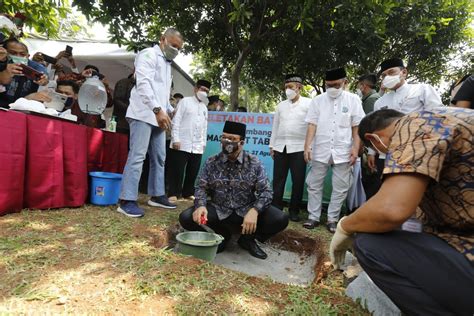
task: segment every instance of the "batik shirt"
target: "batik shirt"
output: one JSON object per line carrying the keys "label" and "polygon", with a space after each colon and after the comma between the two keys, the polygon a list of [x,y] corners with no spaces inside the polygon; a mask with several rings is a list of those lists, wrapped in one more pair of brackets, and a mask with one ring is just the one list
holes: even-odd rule
{"label": "batik shirt", "polygon": [[473,148],[474,138],[474,111],[467,109],[447,108],[434,109],[410,114],[400,119],[397,123],[396,128],[391,140],[383,174],[412,173],[423,174],[431,179],[420,204],[422,212],[421,217],[425,232],[432,233],[443,239],[474,263],[474,152]]}
{"label": "batik shirt", "polygon": [[251,208],[255,208],[259,214],[270,205],[272,200],[273,194],[266,174],[263,166],[257,157],[246,152],[242,151],[237,160],[233,161],[229,160],[226,155],[221,152],[217,155],[210,157],[206,162],[199,177],[195,192],[195,208],[206,206],[208,202],[215,207],[220,220],[223,220],[235,212],[243,218]]}

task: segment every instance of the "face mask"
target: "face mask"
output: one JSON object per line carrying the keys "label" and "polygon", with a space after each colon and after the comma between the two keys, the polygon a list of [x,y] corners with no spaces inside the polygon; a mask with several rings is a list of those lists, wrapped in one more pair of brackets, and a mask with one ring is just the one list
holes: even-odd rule
{"label": "face mask", "polygon": [[332,88],[327,88],[327,90],[326,91],[331,98],[335,98],[339,97],[342,93],[343,92],[343,88],[342,87],[338,89],[334,88],[330,87]]}
{"label": "face mask", "polygon": [[234,142],[227,140],[223,140],[225,139],[221,140],[222,147],[222,151],[226,154],[228,155],[236,152],[238,149],[239,142]]}
{"label": "face mask", "polygon": [[14,56],[15,55],[11,55],[9,56],[13,63],[18,64],[22,64],[27,65],[28,63],[28,58],[24,57]]}
{"label": "face mask", "polygon": [[385,77],[382,82],[382,84],[385,88],[392,89],[398,84],[401,82],[400,74],[397,75],[391,76],[385,76]]}
{"label": "face mask", "polygon": [[65,107],[68,108],[72,106],[74,102],[74,98],[70,97],[68,97],[65,103]]}
{"label": "face mask", "polygon": [[356,93],[361,99],[363,96],[363,95],[362,91],[358,88],[357,87]]}
{"label": "face mask", "polygon": [[207,103],[208,101],[207,96],[209,95],[206,92],[202,91],[198,91],[196,94],[196,95],[199,100],[200,101],[204,103]]}
{"label": "face mask", "polygon": [[380,137],[376,134],[372,134],[373,136],[377,138],[377,140],[381,143],[385,150],[385,152],[382,151],[377,148],[372,141],[371,139],[370,141],[371,143],[373,148],[380,154],[385,155],[386,151],[388,151],[388,147],[384,144]]}
{"label": "face mask", "polygon": [[164,45],[163,52],[163,53],[165,57],[168,61],[172,61],[177,56],[179,52],[178,49],[175,48],[169,45],[166,41]]}
{"label": "face mask", "polygon": [[288,100],[292,100],[296,97],[297,93],[292,89],[286,89],[285,92],[286,96]]}

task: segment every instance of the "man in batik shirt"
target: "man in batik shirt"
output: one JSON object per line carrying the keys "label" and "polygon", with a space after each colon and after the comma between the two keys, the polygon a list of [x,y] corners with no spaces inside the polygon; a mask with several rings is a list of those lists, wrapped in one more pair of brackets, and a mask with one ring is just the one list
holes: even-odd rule
{"label": "man in batik shirt", "polygon": [[250,154],[243,150],[245,139],[246,125],[241,123],[226,121],[221,140],[222,152],[209,158],[206,162],[200,175],[196,186],[194,206],[182,212],[179,219],[183,228],[194,231],[203,229],[198,225],[204,222],[219,234],[223,236],[225,240],[218,248],[218,252],[222,252],[236,227],[241,233],[238,244],[256,258],[264,259],[268,256],[259,246],[256,241],[264,242],[272,236],[285,229],[288,224],[288,216],[276,207],[271,206],[272,198],[272,191],[263,166],[256,156]]}
{"label": "man in batik shirt", "polygon": [[[436,108],[406,115],[391,109],[375,111],[364,118],[359,126],[359,135],[366,145],[387,155],[384,170],[384,181],[379,192],[355,212],[340,221],[330,247],[331,260],[337,268],[343,262],[346,250],[352,247],[352,234],[357,233],[354,242],[355,254],[363,268],[374,282],[388,295],[405,315],[474,315],[474,150],[474,111],[466,109]],[[416,214],[421,223],[411,218]]]}

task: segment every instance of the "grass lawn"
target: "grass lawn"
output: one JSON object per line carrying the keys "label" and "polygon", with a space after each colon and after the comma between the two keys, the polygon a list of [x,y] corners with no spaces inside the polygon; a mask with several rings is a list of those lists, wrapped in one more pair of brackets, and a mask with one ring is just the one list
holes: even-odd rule
{"label": "grass lawn", "polygon": [[[227,314],[352,315],[367,315],[366,311],[344,296],[341,272],[330,272],[319,282],[307,288],[276,283],[268,279],[264,280],[228,270],[199,260],[179,255],[165,249],[169,229],[177,229],[179,210],[165,211],[146,207],[146,216],[140,219],[130,219],[114,211],[114,207],[85,206],[81,208],[44,211],[25,211],[0,217],[0,314],[67,314],[126,314],[131,315],[154,314],[220,314]],[[321,239],[326,253],[331,235],[322,227],[310,232],[292,223],[289,228]],[[180,211],[191,204],[181,201]]]}

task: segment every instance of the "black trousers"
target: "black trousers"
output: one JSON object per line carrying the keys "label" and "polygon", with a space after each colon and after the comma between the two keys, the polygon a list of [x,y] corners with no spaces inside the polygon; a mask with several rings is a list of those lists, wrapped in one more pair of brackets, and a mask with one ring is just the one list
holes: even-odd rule
{"label": "black trousers", "polygon": [[394,231],[389,233],[379,234],[357,234],[354,243],[356,257],[363,268],[378,287],[407,315],[474,315],[474,264],[443,240],[433,235],[424,233],[413,233],[405,231]]}
{"label": "black trousers", "polygon": [[289,170],[291,172],[292,184],[292,193],[289,207],[289,211],[293,213],[298,213],[302,200],[305,180],[306,168],[306,164],[304,160],[304,152],[286,153],[286,146],[282,153],[274,151],[273,187],[274,192],[272,205],[282,210],[283,208],[283,198],[288,172]]}
{"label": "black trousers", "polygon": [[377,170],[375,173],[371,173],[367,170],[363,170],[362,181],[367,200],[376,194],[380,188],[382,183],[381,178],[385,162],[385,160],[377,158],[375,160]]}
{"label": "black trousers", "polygon": [[[169,181],[168,196],[179,196],[188,197],[194,195],[194,191],[195,181],[198,174],[202,158],[202,154],[194,154],[178,150],[170,149],[170,156],[166,159],[169,159],[168,180]],[[184,184],[183,181],[183,175],[184,177]]]}
{"label": "black trousers", "polygon": [[[280,210],[272,206],[270,206],[258,215],[256,232],[255,232],[254,237],[259,241],[263,242],[286,228],[288,224],[288,215]],[[234,212],[227,218],[223,220],[219,220],[215,207],[209,204],[207,205],[208,217],[207,225],[213,229],[217,233],[223,236],[226,242],[230,239],[233,232],[240,232],[242,228],[243,218],[238,215]],[[182,212],[179,217],[179,222],[184,229],[192,231],[204,231],[200,226],[193,221],[192,215],[195,209],[194,207],[190,207]]]}

